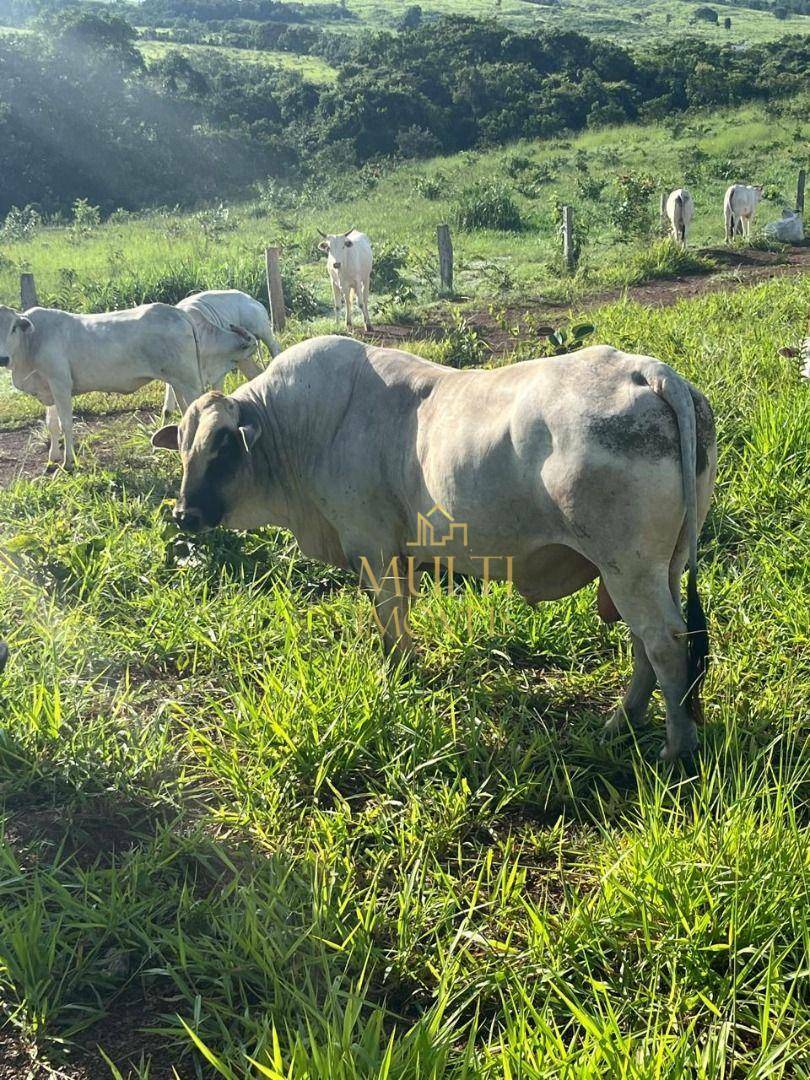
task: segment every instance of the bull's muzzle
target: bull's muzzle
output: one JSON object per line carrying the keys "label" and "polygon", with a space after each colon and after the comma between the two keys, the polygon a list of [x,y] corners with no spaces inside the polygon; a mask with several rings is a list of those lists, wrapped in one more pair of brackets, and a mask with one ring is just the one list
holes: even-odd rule
{"label": "bull's muzzle", "polygon": [[203,521],[201,513],[193,508],[181,507],[176,506],[172,513],[173,519],[180,529],[186,532],[195,533],[199,532],[203,527]]}

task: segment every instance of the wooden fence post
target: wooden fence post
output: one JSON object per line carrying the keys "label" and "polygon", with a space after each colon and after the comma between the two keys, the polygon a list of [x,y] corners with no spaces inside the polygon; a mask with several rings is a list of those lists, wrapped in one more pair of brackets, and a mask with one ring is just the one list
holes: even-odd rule
{"label": "wooden fence post", "polygon": [[797,212],[803,216],[804,212],[805,193],[806,171],[803,167],[799,171],[797,184],[796,207]]}
{"label": "wooden fence post", "polygon": [[32,307],[38,306],[39,303],[33,273],[21,273],[20,280],[21,311],[25,311]]}
{"label": "wooden fence post", "polygon": [[279,257],[279,247],[266,247],[265,252],[266,275],[271,318],[274,331],[279,332],[284,331],[286,324],[286,312],[284,302],[282,282],[280,270]]}
{"label": "wooden fence post", "polygon": [[563,256],[566,269],[570,274],[576,270],[577,254],[574,247],[573,224],[573,210],[571,206],[565,205],[562,208],[562,226],[563,248]]}
{"label": "wooden fence post", "polygon": [[450,229],[447,224],[440,224],[437,228],[437,235],[439,260],[440,290],[441,294],[453,294],[453,249]]}

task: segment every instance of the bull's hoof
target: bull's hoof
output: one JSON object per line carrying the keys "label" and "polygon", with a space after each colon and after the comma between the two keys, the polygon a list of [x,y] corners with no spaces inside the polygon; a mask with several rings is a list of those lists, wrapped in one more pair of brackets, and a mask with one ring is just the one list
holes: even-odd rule
{"label": "bull's hoof", "polygon": [[47,474],[52,474],[56,472],[60,466],[60,462],[53,460],[48,460],[45,465],[43,471]]}
{"label": "bull's hoof", "polygon": [[699,741],[696,729],[690,732],[685,731],[677,741],[669,741],[663,745],[659,755],[660,760],[667,763],[673,763],[681,759],[688,759],[694,756],[698,749]]}

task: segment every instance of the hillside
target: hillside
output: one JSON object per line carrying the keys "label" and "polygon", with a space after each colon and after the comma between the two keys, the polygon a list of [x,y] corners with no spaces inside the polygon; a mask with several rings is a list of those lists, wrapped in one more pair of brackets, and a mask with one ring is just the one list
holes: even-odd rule
{"label": "hillside", "polygon": [[[497,19],[520,31],[558,29],[607,38],[622,44],[633,42],[656,42],[665,37],[689,34],[717,44],[732,43],[742,44],[776,39],[787,33],[810,33],[810,14],[792,14],[786,19],[776,18],[772,11],[719,3],[702,4],[685,0],[561,0],[547,3],[523,0],[425,0],[419,6],[425,19],[447,14]],[[414,0],[347,0],[345,7],[349,14],[351,28],[373,30],[398,28],[407,12],[414,8]],[[347,31],[347,19],[331,20],[327,16],[318,19],[318,26],[336,31]],[[695,10],[707,6],[716,10],[719,20],[717,25],[695,17]],[[302,0],[304,5],[323,7],[322,0]],[[724,28],[725,17],[731,18],[731,28]]]}
{"label": "hillside", "polygon": [[[650,253],[650,237],[656,229],[659,193],[686,182],[697,203],[690,248],[716,247],[723,239],[722,192],[737,179],[764,184],[766,198],[759,212],[759,224],[780,215],[783,206],[793,203],[798,167],[810,157],[810,133],[806,95],[782,103],[780,114],[760,105],[651,124],[608,128],[573,138],[525,141],[500,149],[402,165],[396,169],[347,176],[344,185],[268,186],[261,201],[223,206],[187,215],[170,212],[114,215],[107,223],[34,228],[25,239],[7,239],[0,268],[0,302],[17,303],[19,270],[34,271],[41,295],[62,306],[79,310],[98,310],[158,299],[174,301],[196,288],[235,286],[266,298],[262,262],[264,244],[282,245],[289,303],[297,320],[320,330],[333,326],[325,265],[317,250],[317,229],[339,231],[354,225],[370,232],[379,264],[373,284],[372,316],[385,323],[414,317],[436,300],[435,225],[453,221],[458,293],[476,305],[502,306],[514,297],[533,296],[559,301],[576,300],[604,289],[712,265],[666,255],[660,264]],[[459,228],[455,223],[460,201],[472,190],[475,198],[509,199],[519,216],[510,228]],[[572,204],[582,244],[580,271],[572,280],[560,276],[557,203]],[[628,229],[616,217],[618,175],[652,183]]]}

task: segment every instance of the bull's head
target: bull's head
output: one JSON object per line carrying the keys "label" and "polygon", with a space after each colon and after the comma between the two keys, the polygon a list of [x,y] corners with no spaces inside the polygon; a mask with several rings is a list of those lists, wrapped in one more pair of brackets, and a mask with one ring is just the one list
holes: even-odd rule
{"label": "bull's head", "polygon": [[353,246],[353,241],[347,238],[356,230],[352,227],[343,234],[327,234],[317,230],[322,239],[318,246],[320,251],[328,253],[330,265],[339,270],[345,257],[345,252]]}
{"label": "bull's head", "polygon": [[254,518],[258,508],[250,494],[252,482],[251,451],[262,433],[259,426],[242,415],[243,406],[233,398],[217,392],[210,392],[197,399],[187,410],[180,425],[167,425],[152,436],[152,446],[179,452],[183,463],[183,479],[173,515],[175,522],[185,531],[196,533],[220,525],[232,528],[252,528],[267,522]]}
{"label": "bull's head", "polygon": [[19,314],[11,308],[0,305],[0,367],[8,367],[13,363],[17,354],[25,347],[27,335],[33,333],[34,328],[32,322],[26,316]]}

